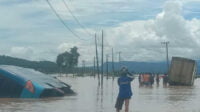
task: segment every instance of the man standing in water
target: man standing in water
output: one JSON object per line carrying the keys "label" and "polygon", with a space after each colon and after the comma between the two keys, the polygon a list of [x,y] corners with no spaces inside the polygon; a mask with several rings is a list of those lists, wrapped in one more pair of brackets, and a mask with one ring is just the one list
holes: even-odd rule
{"label": "man standing in water", "polygon": [[116,112],[119,112],[121,110],[124,103],[125,101],[125,112],[128,112],[129,110],[129,101],[132,95],[131,85],[131,81],[135,78],[132,76],[133,75],[129,73],[127,68],[126,67],[122,67],[120,71],[120,77],[118,78],[119,92],[115,106],[116,110]]}

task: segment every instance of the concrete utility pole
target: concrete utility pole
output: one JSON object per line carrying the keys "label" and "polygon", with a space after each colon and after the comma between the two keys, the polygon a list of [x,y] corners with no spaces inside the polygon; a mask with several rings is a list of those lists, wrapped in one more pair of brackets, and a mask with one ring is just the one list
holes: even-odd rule
{"label": "concrete utility pole", "polygon": [[100,75],[99,70],[99,62],[98,55],[97,42],[96,33],[95,35],[95,42],[96,52],[96,56],[97,68],[98,80],[99,85],[100,83],[100,76],[99,73]]}
{"label": "concrete utility pole", "polygon": [[119,71],[121,67],[121,52],[122,51],[118,52],[119,56]]}
{"label": "concrete utility pole", "polygon": [[85,73],[85,60],[82,60],[82,75],[86,74]]}
{"label": "concrete utility pole", "polygon": [[108,59],[109,55],[107,53],[106,58],[106,70],[107,80],[108,78]]}
{"label": "concrete utility pole", "polygon": [[167,68],[167,73],[169,70],[169,62],[168,51],[168,47],[169,41],[164,41],[166,42],[161,42],[161,44],[164,44],[166,48],[166,56]]}
{"label": "concrete utility pole", "polygon": [[114,58],[113,47],[112,49],[112,66],[113,78],[114,80]]}
{"label": "concrete utility pole", "polygon": [[103,29],[102,32],[102,54],[101,67],[101,85],[103,85],[103,62],[104,50],[103,51],[104,47],[103,34]]}
{"label": "concrete utility pole", "polygon": [[118,62],[119,60],[118,64],[119,62],[118,69],[118,76],[120,74],[121,64],[121,51],[117,52],[119,56],[118,59],[119,57]]}
{"label": "concrete utility pole", "polygon": [[94,55],[94,60],[93,65],[94,63],[93,68],[93,74],[95,78],[96,75],[96,58],[95,60],[96,57]]}

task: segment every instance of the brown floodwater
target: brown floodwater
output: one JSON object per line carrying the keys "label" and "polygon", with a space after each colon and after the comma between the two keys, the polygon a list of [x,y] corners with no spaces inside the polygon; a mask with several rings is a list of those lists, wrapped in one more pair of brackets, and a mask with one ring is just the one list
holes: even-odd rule
{"label": "brown floodwater", "polygon": [[[0,112],[115,112],[114,106],[116,99],[118,93],[117,78],[113,81],[112,79],[104,80],[103,88],[99,87],[97,78],[91,77],[62,77],[61,80],[71,85],[73,90],[77,92],[77,94],[72,96],[58,97],[54,98],[36,99],[0,99]],[[194,86],[190,87],[172,86],[166,86],[168,87],[162,85],[162,79],[159,86],[155,84],[151,87],[139,87],[138,80],[137,78],[133,81],[132,86],[133,92],[133,96],[130,102],[130,112],[200,112],[200,79],[196,79]]]}

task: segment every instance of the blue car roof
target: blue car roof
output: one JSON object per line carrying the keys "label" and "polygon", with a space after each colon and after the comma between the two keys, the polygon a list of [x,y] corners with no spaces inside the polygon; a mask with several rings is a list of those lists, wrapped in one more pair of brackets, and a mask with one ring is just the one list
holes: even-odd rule
{"label": "blue car roof", "polygon": [[14,66],[2,65],[0,67],[0,73],[1,73],[7,76],[8,77],[18,81],[18,82],[22,84],[26,83],[26,81],[31,80],[31,81],[36,83],[48,89],[48,88],[52,88],[54,87],[58,88],[67,87],[65,84],[57,79],[53,78],[53,77],[42,73],[31,69],[19,67]]}
{"label": "blue car roof", "polygon": [[26,80],[24,78],[11,73],[11,72],[6,71],[8,70],[2,69],[0,66],[0,75],[8,78],[15,81],[21,85],[24,86],[26,82]]}

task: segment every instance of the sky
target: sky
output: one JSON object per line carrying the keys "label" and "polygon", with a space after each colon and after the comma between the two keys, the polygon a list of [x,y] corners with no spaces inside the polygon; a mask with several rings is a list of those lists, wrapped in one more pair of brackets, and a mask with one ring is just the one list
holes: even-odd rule
{"label": "sky", "polygon": [[62,23],[49,6],[46,0],[0,0],[0,55],[6,55],[30,60],[41,61],[47,60],[55,62],[57,55],[66,51],[69,51],[71,47],[78,46],[78,51],[81,55],[79,61],[80,65],[83,59],[85,60],[87,65],[92,65],[95,54],[94,36],[96,32],[98,40],[99,56],[101,52],[100,46],[101,44],[101,32],[104,31],[104,42],[105,46],[104,53],[109,55],[109,60],[111,60],[111,50],[114,49],[114,57],[115,61],[118,61],[118,52],[121,52],[121,61],[143,61],[147,62],[158,61],[166,61],[165,45],[161,44],[161,42],[169,41],[169,57],[177,56],[194,59],[200,59],[200,54],[199,50],[200,46],[200,0],[48,0],[63,21],[65,25]]}

